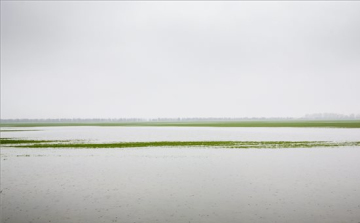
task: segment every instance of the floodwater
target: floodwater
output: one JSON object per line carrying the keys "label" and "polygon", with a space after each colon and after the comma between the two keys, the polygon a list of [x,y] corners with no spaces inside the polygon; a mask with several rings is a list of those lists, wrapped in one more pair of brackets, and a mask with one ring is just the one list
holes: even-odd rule
{"label": "floodwater", "polygon": [[[360,141],[360,129],[352,128],[260,128],[214,127],[44,127],[25,128],[33,131],[3,132],[1,134],[3,138],[11,137],[20,138],[55,140],[83,140],[103,142],[122,141]],[[13,129],[15,128],[2,128],[2,130]]]}
{"label": "floodwater", "polygon": [[[274,149],[167,148],[95,149],[23,149],[2,147],[1,152],[1,223],[19,223],[28,222],[39,223],[106,222],[136,223],[169,222],[180,223],[285,222],[323,222],[360,222],[360,147]],[[36,139],[76,139],[94,141],[162,141],[221,140],[280,140],[303,141],[319,140],[332,141],[360,141],[360,129],[290,128],[218,128],[154,127],[55,127],[53,128],[32,128],[42,131],[16,132],[1,132],[2,137],[10,137]]]}

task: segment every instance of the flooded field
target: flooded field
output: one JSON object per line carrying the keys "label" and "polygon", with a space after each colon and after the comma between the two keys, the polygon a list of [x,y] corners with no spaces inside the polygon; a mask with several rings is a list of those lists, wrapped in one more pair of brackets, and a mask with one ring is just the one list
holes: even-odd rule
{"label": "flooded field", "polygon": [[[48,148],[15,148],[1,146],[1,196],[2,202],[1,223],[88,222],[142,222],[146,223],[153,222],[212,222],[216,223],[253,222],[360,222],[360,147],[272,149],[226,149],[218,148],[166,147],[94,149]],[[34,128],[21,128],[37,131],[6,131],[1,133],[1,138],[16,138],[36,140],[84,140],[88,142],[138,142],[161,141],[225,141],[229,140],[244,141],[332,141],[337,142],[360,141],[360,129],[318,128],[205,128],[171,127],[38,127]],[[7,130],[12,128],[1,128]]]}
{"label": "flooded field", "polygon": [[[283,141],[360,141],[360,128],[273,128],[267,127],[243,128],[231,127],[233,128],[209,127],[100,127],[94,126],[92,127],[39,127],[17,128],[2,127],[1,137],[6,138],[21,138],[43,140],[86,140],[96,142],[105,142],[122,141],[126,142],[149,141],[229,141]],[[18,131],[20,130],[29,130],[27,131]]]}

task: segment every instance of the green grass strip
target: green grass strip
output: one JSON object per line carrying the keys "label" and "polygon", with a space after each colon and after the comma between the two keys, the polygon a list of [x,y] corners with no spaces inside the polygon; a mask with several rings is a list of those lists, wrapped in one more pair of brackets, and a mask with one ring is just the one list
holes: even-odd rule
{"label": "green grass strip", "polygon": [[337,142],[315,141],[162,141],[158,142],[128,142],[106,143],[41,143],[39,142],[31,144],[25,145],[19,144],[11,145],[11,147],[36,148],[131,148],[138,147],[136,148],[147,147],[199,147],[222,148],[254,148],[258,149],[263,148],[269,148],[273,149],[280,148],[303,148],[326,147],[355,146],[360,146],[360,142]]}
{"label": "green grass strip", "polygon": [[20,139],[6,138],[2,138],[1,137],[0,142],[1,145],[6,144],[27,144],[44,143],[48,143],[61,142],[65,142],[63,141],[46,140],[36,140]]}
{"label": "green grass strip", "polygon": [[0,130],[0,132],[18,132],[31,131],[41,131],[39,130],[33,130],[30,129],[26,130]]}

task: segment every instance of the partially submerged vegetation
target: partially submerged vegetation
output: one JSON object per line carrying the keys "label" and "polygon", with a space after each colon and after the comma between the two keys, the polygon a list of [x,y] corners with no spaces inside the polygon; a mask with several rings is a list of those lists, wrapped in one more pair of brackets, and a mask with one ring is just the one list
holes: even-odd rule
{"label": "partially submerged vegetation", "polygon": [[37,140],[21,139],[4,138],[1,138],[0,140],[0,144],[27,144],[44,143],[53,143],[57,141],[45,140]]}
{"label": "partially submerged vegetation", "polygon": [[31,131],[41,131],[39,130],[25,129],[20,130],[14,129],[15,130],[11,129],[8,129],[4,130],[0,130],[0,132],[16,132]]}
{"label": "partially submerged vegetation", "polygon": [[295,120],[259,121],[249,120],[251,121],[194,121],[160,122],[155,121],[143,122],[96,122],[92,123],[86,122],[70,122],[68,123],[64,122],[48,123],[44,122],[24,123],[1,123],[1,127],[38,127],[71,126],[156,126],[160,127],[165,126],[172,127],[313,127],[320,128],[318,127],[327,128],[360,128],[360,120]]}
{"label": "partially submerged vegetation", "polygon": [[139,147],[137,148],[146,147],[198,147],[221,148],[236,148],[247,149],[254,148],[258,149],[265,148],[275,149],[280,148],[303,148],[326,147],[355,146],[360,146],[360,142],[339,142],[317,141],[169,141],[147,142],[127,142],[105,143],[84,143],[65,141],[55,141],[33,140],[9,139],[1,139],[1,144],[6,144],[10,147],[35,148],[130,148]]}

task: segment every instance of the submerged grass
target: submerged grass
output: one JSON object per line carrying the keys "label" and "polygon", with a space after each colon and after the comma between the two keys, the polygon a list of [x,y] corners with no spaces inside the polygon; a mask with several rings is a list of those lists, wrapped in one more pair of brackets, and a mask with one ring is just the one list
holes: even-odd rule
{"label": "submerged grass", "polygon": [[[303,148],[326,147],[354,146],[360,146],[360,142],[338,142],[316,141],[169,141],[147,142],[128,142],[106,143],[52,143],[48,141],[38,141],[34,140],[30,142],[32,140],[26,140],[22,141],[16,140],[19,142],[10,144],[11,147],[36,148],[130,148],[139,147],[137,148],[146,147],[199,147],[222,148],[241,148],[245,149],[250,148],[254,148],[258,149],[263,148],[269,148],[274,149],[279,148]],[[31,143],[25,145],[22,143]]]}
{"label": "submerged grass", "polygon": [[26,129],[24,130],[0,130],[0,132],[17,132],[30,131],[41,131],[39,130],[29,130],[31,129],[27,130]]}
{"label": "submerged grass", "polygon": [[34,140],[22,139],[6,138],[0,138],[0,144],[27,144],[44,143],[50,143],[61,142],[65,142],[63,141],[46,140]]}
{"label": "submerged grass", "polygon": [[287,120],[285,121],[208,121],[210,122],[203,121],[191,122],[187,121],[169,122],[112,122],[90,123],[39,123],[1,123],[0,126],[5,127],[38,127],[71,126],[155,126],[162,127],[160,126],[177,127],[312,127],[335,128],[360,128],[360,120]]}

